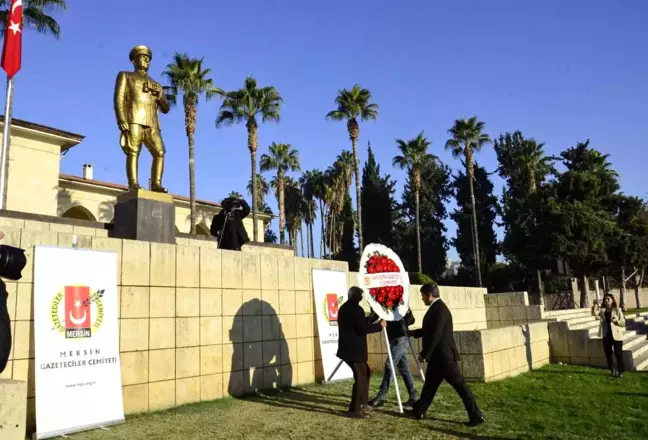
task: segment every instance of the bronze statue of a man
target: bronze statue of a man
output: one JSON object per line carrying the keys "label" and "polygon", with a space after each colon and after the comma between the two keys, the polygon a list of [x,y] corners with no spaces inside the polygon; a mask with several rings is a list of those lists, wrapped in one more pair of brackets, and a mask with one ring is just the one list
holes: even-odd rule
{"label": "bronze statue of a man", "polygon": [[153,158],[151,170],[151,191],[167,193],[167,191],[162,185],[162,179],[164,164],[165,146],[161,136],[158,118],[158,109],[165,114],[169,112],[170,106],[161,85],[154,81],[147,74],[153,54],[148,47],[140,45],[131,50],[129,57],[135,68],[133,72],[119,72],[116,81],[114,95],[114,105],[118,126],[121,132],[120,144],[127,157],[126,167],[129,189],[136,189],[142,188],[138,182],[138,161],[142,143],[146,146]]}

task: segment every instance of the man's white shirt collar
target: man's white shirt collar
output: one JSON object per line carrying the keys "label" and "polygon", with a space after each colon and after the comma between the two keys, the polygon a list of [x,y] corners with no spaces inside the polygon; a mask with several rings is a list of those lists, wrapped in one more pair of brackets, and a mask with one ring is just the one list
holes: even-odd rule
{"label": "man's white shirt collar", "polygon": [[441,299],[439,296],[438,298],[436,298],[431,302],[429,307],[430,307],[437,301]]}

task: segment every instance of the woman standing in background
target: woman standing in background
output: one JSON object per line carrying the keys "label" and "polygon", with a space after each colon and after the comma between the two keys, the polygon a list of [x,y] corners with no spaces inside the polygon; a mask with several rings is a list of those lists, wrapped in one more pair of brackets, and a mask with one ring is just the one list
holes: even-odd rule
{"label": "woman standing in background", "polygon": [[[592,315],[596,317],[600,322],[598,336],[602,338],[604,350],[609,369],[613,377],[623,377],[625,369],[623,357],[623,347],[624,333],[626,322],[622,310],[618,307],[613,294],[606,293],[602,299],[603,308],[599,307],[598,301],[595,301],[592,310]],[[617,369],[614,369],[612,354],[613,350],[616,358]]]}

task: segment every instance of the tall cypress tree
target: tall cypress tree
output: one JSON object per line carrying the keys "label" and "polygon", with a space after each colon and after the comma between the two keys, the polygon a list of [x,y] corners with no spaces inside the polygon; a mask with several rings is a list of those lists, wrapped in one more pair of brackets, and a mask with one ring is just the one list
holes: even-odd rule
{"label": "tall cypress tree", "polygon": [[333,259],[341,261],[347,261],[349,264],[349,271],[358,271],[359,264],[358,251],[355,242],[355,216],[351,198],[348,193],[345,197],[345,201],[343,210],[338,217],[338,221],[342,223],[343,227],[342,232],[341,248],[339,252],[333,256]]}
{"label": "tall cypress tree", "polygon": [[394,221],[396,206],[393,196],[395,192],[395,182],[387,175],[381,178],[379,165],[376,160],[369,142],[368,147],[368,159],[364,166],[363,171],[361,193],[361,205],[363,213],[362,220],[363,235],[365,245],[371,243],[379,243],[389,247],[394,246]]}
{"label": "tall cypress tree", "polygon": [[[449,247],[445,234],[447,230],[443,222],[447,216],[447,211],[445,205],[452,193],[450,186],[450,169],[446,166],[437,162],[429,162],[421,171],[420,208],[420,218],[423,273],[431,277],[435,280],[439,280],[446,269],[447,251]],[[416,271],[418,266],[415,218],[415,197],[411,177],[408,176],[403,193],[403,202],[399,208],[400,217],[394,220],[396,235],[395,249],[398,253],[408,271]]]}
{"label": "tall cypress tree", "polygon": [[[495,263],[499,250],[499,244],[493,227],[499,210],[497,197],[493,194],[494,186],[484,168],[475,163],[475,174],[474,191],[478,223],[477,227],[478,231],[480,254],[480,260],[485,286],[489,285],[488,273]],[[451,240],[452,244],[456,249],[462,264],[462,270],[458,281],[463,284],[472,285],[475,271],[473,250],[472,213],[468,179],[465,173],[460,171],[452,184],[458,207],[449,215],[457,224],[457,236]],[[470,276],[464,281],[464,276]]]}

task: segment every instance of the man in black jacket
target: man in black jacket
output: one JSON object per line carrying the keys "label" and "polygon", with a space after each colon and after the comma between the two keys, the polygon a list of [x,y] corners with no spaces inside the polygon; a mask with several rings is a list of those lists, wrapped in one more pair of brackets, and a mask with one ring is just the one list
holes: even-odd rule
{"label": "man in black jacket", "polygon": [[364,311],[360,304],[363,290],[353,285],[348,292],[348,300],[339,308],[338,319],[339,336],[337,356],[347,364],[353,372],[354,382],[348,416],[354,418],[368,418],[363,410],[367,408],[369,387],[369,380],[371,372],[367,362],[368,358],[367,351],[367,340],[366,335],[371,333],[380,332],[387,324],[382,320],[378,323],[372,323],[369,317],[365,317]]}
{"label": "man in black jacket", "polygon": [[[408,356],[408,333],[407,328],[416,322],[411,310],[408,310],[404,317],[396,321],[389,321],[386,326],[393,363],[402,376],[409,395],[409,400],[405,402],[405,406],[413,406],[418,399],[418,395],[414,383],[409,367]],[[383,378],[377,395],[369,404],[376,407],[383,405],[386,396],[389,389],[392,378],[391,366],[388,358],[385,363]],[[369,318],[375,320],[379,317],[373,311]]]}
{"label": "man in black jacket", "polygon": [[219,240],[219,248],[229,250],[235,250],[240,251],[242,246],[250,241],[244,226],[242,220],[248,216],[250,212],[250,207],[245,200],[232,197],[228,197],[221,202],[221,211],[213,217],[210,229],[211,234]]}
{"label": "man in black jacket", "polygon": [[451,385],[460,396],[469,415],[468,426],[476,426],[484,422],[484,417],[479,409],[458,365],[459,355],[453,336],[453,323],[452,316],[448,308],[441,300],[438,286],[434,284],[425,284],[420,289],[422,300],[429,308],[424,317],[421,329],[415,330],[409,333],[416,338],[423,337],[422,351],[419,356],[419,361],[428,362],[425,379],[420,399],[415,403],[413,411],[409,412],[414,418],[423,419],[434,398],[439,386],[444,379]]}

